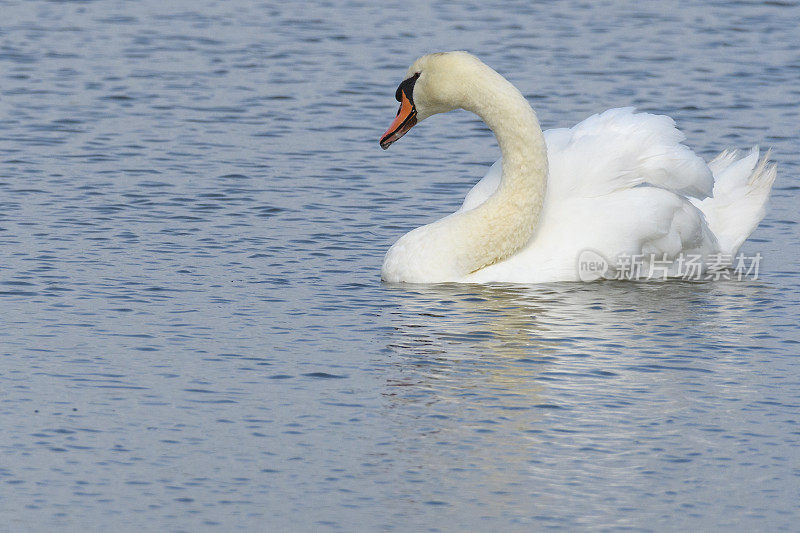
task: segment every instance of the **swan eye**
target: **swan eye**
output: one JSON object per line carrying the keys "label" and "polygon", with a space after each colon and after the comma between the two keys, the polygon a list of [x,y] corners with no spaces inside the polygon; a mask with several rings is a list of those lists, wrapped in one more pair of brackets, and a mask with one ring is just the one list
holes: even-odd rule
{"label": "swan eye", "polygon": [[416,73],[411,77],[406,79],[399,85],[395,95],[396,100],[399,102],[403,101],[401,100],[402,94],[405,94],[409,101],[413,102],[413,89],[416,81],[419,77],[421,73]]}

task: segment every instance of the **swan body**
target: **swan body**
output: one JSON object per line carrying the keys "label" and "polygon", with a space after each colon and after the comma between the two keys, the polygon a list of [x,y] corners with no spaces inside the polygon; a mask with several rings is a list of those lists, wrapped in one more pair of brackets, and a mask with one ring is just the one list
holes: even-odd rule
{"label": "swan body", "polygon": [[503,155],[469,192],[458,212],[416,229],[401,237],[386,253],[381,275],[384,281],[422,283],[451,282],[477,283],[500,282],[529,283],[580,280],[579,257],[588,250],[608,261],[604,277],[614,277],[622,257],[656,258],[668,266],[668,275],[678,275],[681,256],[726,257],[729,262],[763,217],[776,170],[755,148],[742,157],[727,150],[708,164],[681,143],[685,138],[669,117],[635,112],[633,108],[612,109],[587,119],[572,128],[553,129],[543,133],[533,110],[517,89],[484,63],[466,52],[451,52],[420,57],[411,67],[396,96],[402,103],[395,122],[380,142],[385,149],[418,122],[434,114],[462,108],[476,113],[493,130]]}

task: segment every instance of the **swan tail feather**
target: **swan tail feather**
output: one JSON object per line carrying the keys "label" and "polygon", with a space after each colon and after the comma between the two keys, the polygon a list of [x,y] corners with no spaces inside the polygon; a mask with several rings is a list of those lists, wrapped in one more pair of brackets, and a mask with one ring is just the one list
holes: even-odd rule
{"label": "swan tail feather", "polygon": [[777,165],[770,161],[771,151],[767,151],[761,158],[759,149],[756,145],[744,157],[736,150],[727,150],[722,152],[708,164],[714,176],[713,196],[696,203],[706,217],[708,224],[718,241],[721,253],[735,255],[742,244],[751,234],[764,217],[768,198],[777,173]]}

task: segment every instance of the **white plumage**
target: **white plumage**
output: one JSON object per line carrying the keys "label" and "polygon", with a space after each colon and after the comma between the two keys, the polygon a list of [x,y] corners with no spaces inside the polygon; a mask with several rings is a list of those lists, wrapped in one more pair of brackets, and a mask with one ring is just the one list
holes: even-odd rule
{"label": "white plumage", "polygon": [[[610,264],[609,277],[615,272],[617,258],[639,255],[674,261],[682,255],[733,255],[764,216],[765,205],[777,171],[754,147],[745,157],[726,151],[708,164],[683,144],[684,136],[669,117],[636,112],[631,108],[612,109],[586,119],[572,128],[555,129],[542,133],[531,109],[515,88],[474,57],[462,52],[424,56],[411,67],[409,74],[421,73],[413,96],[421,117],[458,107],[477,112],[495,132],[504,157],[492,166],[486,176],[469,191],[459,212],[417,229],[400,239],[387,253],[382,273],[383,280],[399,282],[507,282],[526,283],[579,280],[578,256],[588,249],[606,258]],[[461,89],[439,88],[444,78],[457,78]],[[533,210],[532,224],[527,221],[527,209]],[[547,153],[540,145],[542,136]]]}

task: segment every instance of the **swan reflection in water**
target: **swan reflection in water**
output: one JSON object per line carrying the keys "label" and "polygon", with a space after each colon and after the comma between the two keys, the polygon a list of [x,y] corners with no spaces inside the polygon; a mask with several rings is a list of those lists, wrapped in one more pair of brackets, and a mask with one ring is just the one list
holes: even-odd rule
{"label": "swan reflection in water", "polygon": [[759,333],[759,315],[772,288],[760,282],[695,283],[683,282],[647,283],[605,282],[532,286],[399,285],[387,287],[390,329],[385,374],[383,421],[393,438],[377,455],[404,477],[433,480],[393,495],[400,511],[420,500],[471,499],[495,513],[519,513],[519,509],[560,509],[567,503],[592,501],[580,492],[596,485],[583,480],[602,479],[605,486],[619,487],[623,499],[653,490],[648,472],[658,471],[673,453],[689,454],[708,444],[702,431],[699,437],[686,413],[709,412],[709,419],[733,389],[740,399],[756,395],[748,365],[741,365],[742,353],[752,334]]}
{"label": "swan reflection in water", "polygon": [[[703,368],[725,365],[731,356],[735,356],[744,339],[760,331],[752,316],[760,294],[771,288],[757,281],[705,283],[687,282],[642,283],[615,282],[554,284],[537,286],[440,284],[436,285],[387,285],[392,304],[389,319],[393,330],[386,348],[396,355],[386,380],[393,401],[434,403],[452,401],[469,403],[480,409],[532,409],[541,414],[543,409],[555,407],[548,398],[547,388],[598,386],[583,379],[572,379],[568,376],[606,378],[629,381],[641,373],[619,372],[629,367],[651,365],[653,370],[696,364]],[[660,374],[668,380],[669,371]]]}

